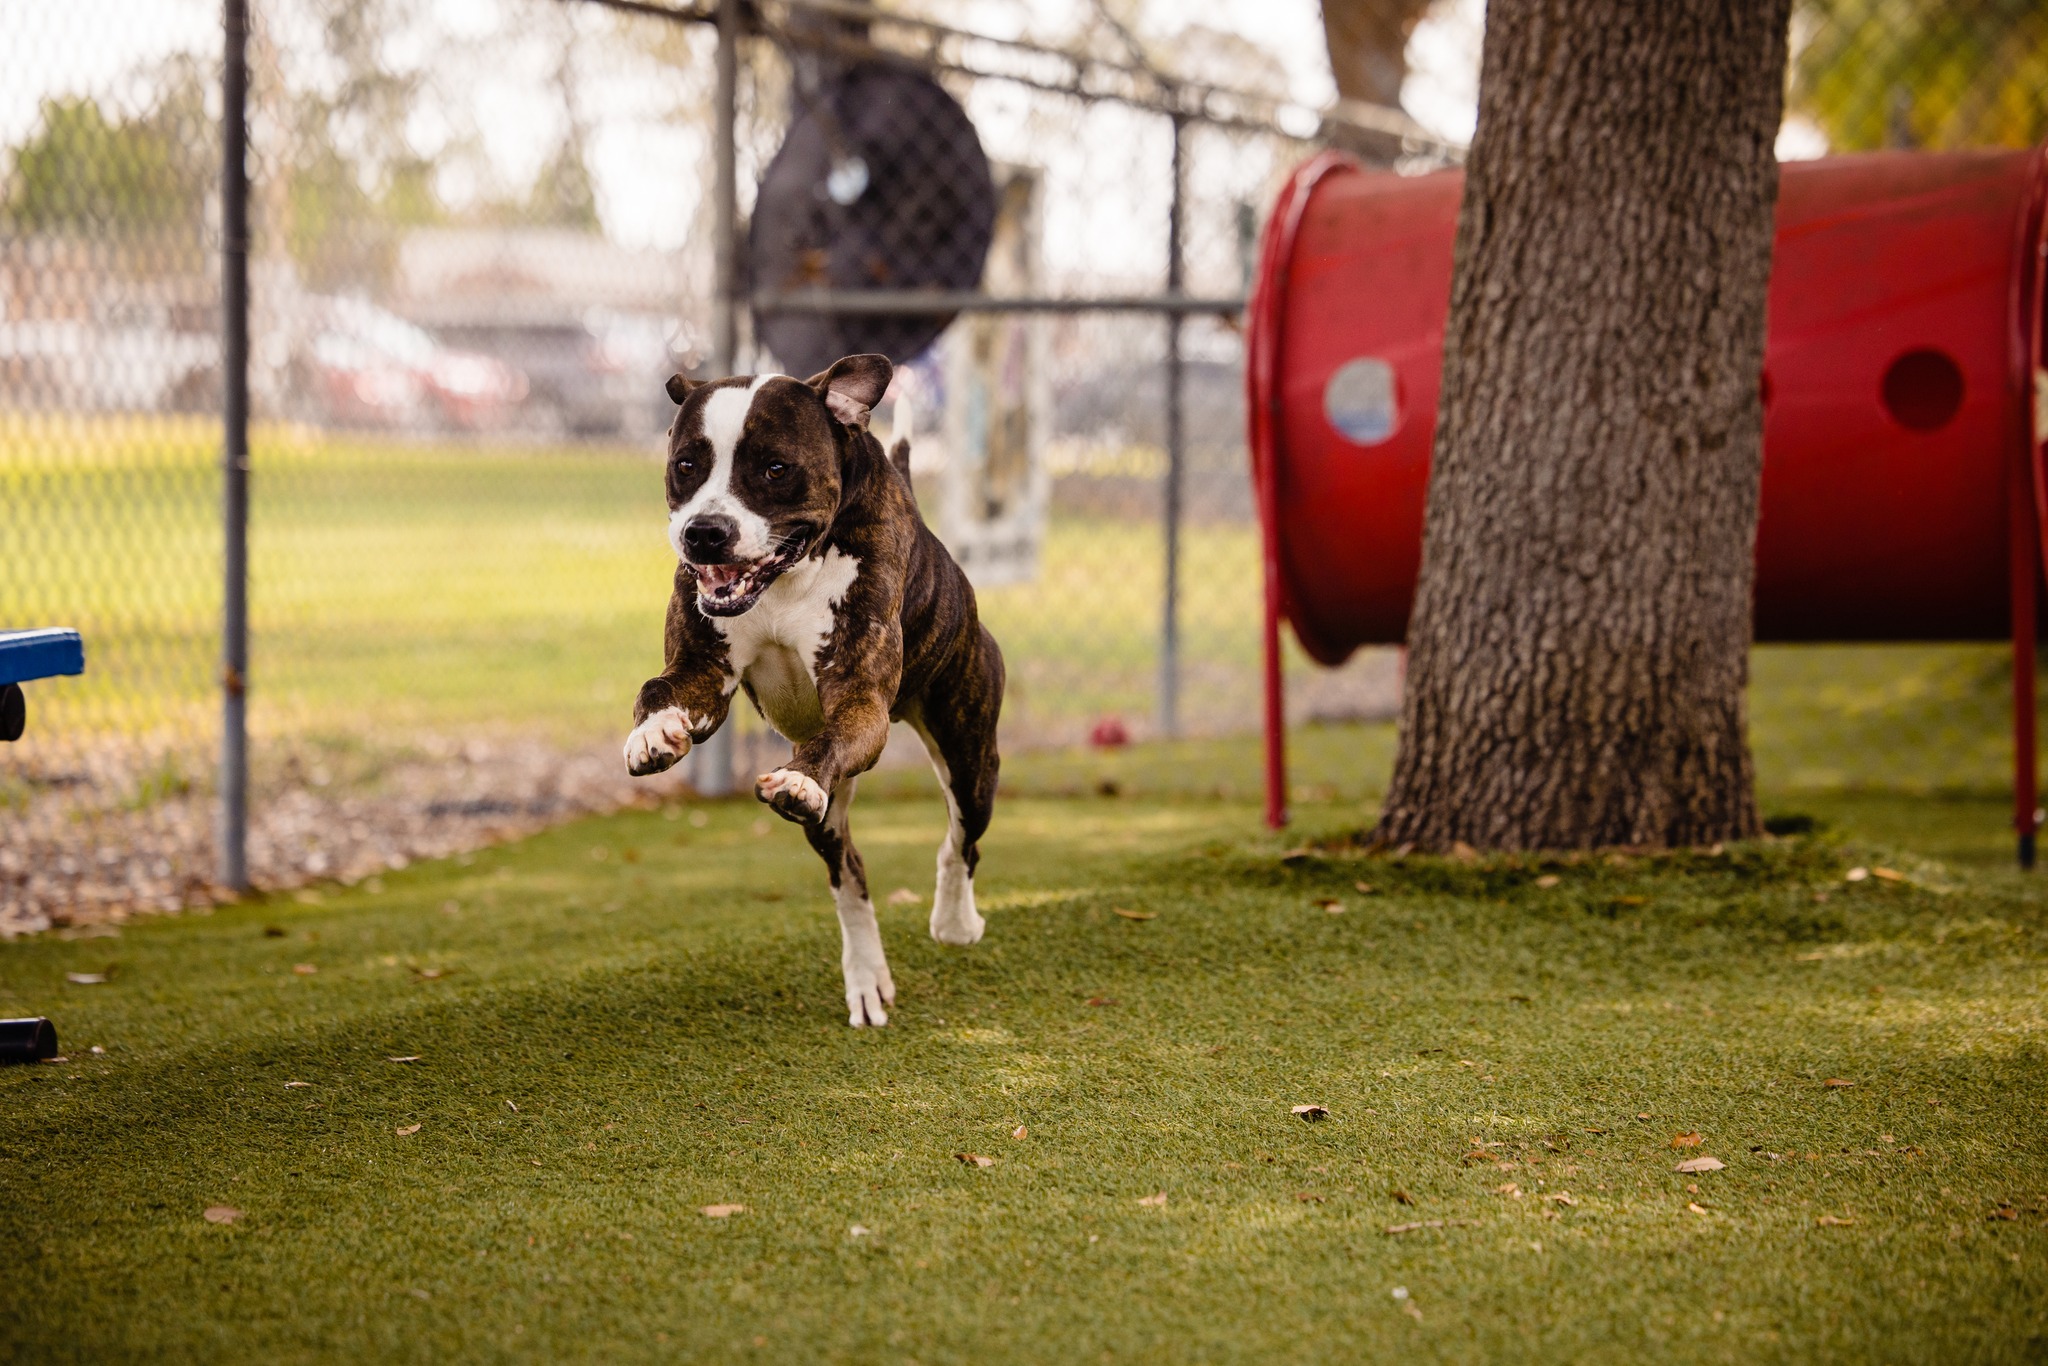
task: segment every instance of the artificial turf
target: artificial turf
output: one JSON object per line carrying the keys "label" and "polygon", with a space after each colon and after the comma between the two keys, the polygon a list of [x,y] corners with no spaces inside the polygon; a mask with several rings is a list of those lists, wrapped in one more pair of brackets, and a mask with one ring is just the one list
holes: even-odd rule
{"label": "artificial turf", "polygon": [[[883,908],[900,1001],[886,1031],[845,1027],[831,906],[801,837],[748,801],[623,814],[361,887],[128,925],[116,938],[38,938],[0,947],[0,1013],[54,1016],[70,1061],[0,1071],[0,1358],[24,1361],[622,1359],[825,1361],[1629,1360],[2039,1360],[2048,1348],[2048,922],[2038,885],[2006,870],[1995,802],[1839,798],[1801,804],[1826,822],[1821,834],[1660,859],[1459,862],[1298,847],[1357,827],[1357,804],[1306,805],[1288,837],[1264,835],[1244,799],[1010,798],[985,849],[982,945],[944,950],[923,936],[924,905]],[[878,892],[928,889],[941,812],[929,798],[866,802],[853,817]],[[1851,865],[1904,874],[1844,880]]]}

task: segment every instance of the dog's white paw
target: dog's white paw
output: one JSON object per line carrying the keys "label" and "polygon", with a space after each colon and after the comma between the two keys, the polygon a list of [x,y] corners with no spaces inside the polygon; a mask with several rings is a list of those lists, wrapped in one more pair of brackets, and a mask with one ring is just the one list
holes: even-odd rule
{"label": "dog's white paw", "polygon": [[651,714],[630,733],[624,747],[624,756],[629,775],[647,776],[665,771],[681,760],[691,748],[689,715],[680,708],[669,707]]}
{"label": "dog's white paw", "polygon": [[814,824],[824,818],[829,796],[821,785],[806,775],[789,769],[779,769],[757,778],[756,789],[757,798],[772,807],[786,819],[803,824]]}
{"label": "dog's white paw", "polygon": [[965,947],[978,943],[985,931],[985,920],[978,914],[974,902],[972,881],[960,864],[949,865],[942,860],[929,925],[931,938],[943,944]]}
{"label": "dog's white paw", "polygon": [[894,986],[887,966],[878,953],[869,962],[867,956],[849,953],[842,960],[850,1025],[856,1028],[887,1025],[886,1007],[894,1005]]}

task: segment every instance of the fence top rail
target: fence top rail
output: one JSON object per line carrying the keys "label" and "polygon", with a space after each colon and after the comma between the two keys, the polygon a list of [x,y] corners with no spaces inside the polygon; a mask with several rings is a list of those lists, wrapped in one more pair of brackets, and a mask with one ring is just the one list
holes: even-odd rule
{"label": "fence top rail", "polygon": [[[782,17],[771,17],[763,4],[742,0],[748,30],[788,44],[827,51],[844,58],[881,61],[986,80],[998,80],[1090,102],[1112,102],[1226,129],[1277,134],[1302,141],[1376,142],[1391,151],[1449,162],[1463,160],[1464,147],[1433,134],[1401,110],[1341,99],[1321,111],[1274,95],[1181,78],[1150,68],[1018,39],[997,38],[915,16],[879,11],[864,0],[773,0]],[[566,0],[675,22],[715,23],[717,0],[662,5],[647,0]],[[906,36],[905,45],[887,45],[823,25],[791,24],[789,18],[798,14],[879,25]],[[941,42],[956,48],[951,56],[939,52]]]}

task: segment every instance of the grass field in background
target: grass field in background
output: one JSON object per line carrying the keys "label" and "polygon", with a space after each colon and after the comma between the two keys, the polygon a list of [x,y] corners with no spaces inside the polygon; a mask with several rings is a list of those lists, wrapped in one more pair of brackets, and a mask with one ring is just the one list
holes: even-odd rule
{"label": "grass field in background", "polygon": [[[1833,825],[1822,837],[1616,865],[1280,857],[1283,848],[1370,818],[1348,795],[1269,838],[1245,800],[1007,799],[983,852],[988,938],[970,952],[932,945],[920,905],[883,908],[900,1000],[888,1030],[845,1028],[830,900],[802,838],[746,800],[591,820],[466,860],[418,865],[375,886],[128,925],[118,937],[0,945],[0,1014],[49,1013],[62,1028],[68,1064],[0,1070],[0,1356],[47,1362],[132,1360],[1271,1361],[2036,1361],[2048,1340],[2048,923],[2038,882],[2011,873],[1996,801],[1852,797],[1801,800]],[[854,825],[877,888],[928,890],[943,810],[928,796],[858,806]],[[1121,755],[1134,786],[1172,755]],[[1902,870],[1907,881],[1843,880],[1850,864]],[[1691,1176],[1675,1164],[1704,1154],[1725,1167]]]}
{"label": "grass field in background", "polygon": [[[611,737],[639,685],[659,664],[660,624],[673,562],[664,541],[658,463],[639,451],[438,445],[262,428],[254,441],[252,725],[259,739],[351,746],[397,743],[421,733],[531,733],[557,743]],[[86,630],[91,666],[86,677],[38,686],[38,735],[182,735],[202,758],[213,749],[219,558],[215,431],[205,420],[9,420],[0,427],[0,623],[70,623]],[[1760,774],[1770,786],[1984,793],[2009,785],[2005,656],[1998,647],[1768,647],[1756,651],[1751,708]],[[1010,659],[1012,737],[1066,734],[1103,713],[1147,722],[1155,705],[1162,551],[1152,522],[1056,519],[1036,583],[984,591],[983,611]],[[1187,724],[1196,732],[1242,731],[1256,723],[1258,583],[1255,533],[1249,525],[1206,525],[1188,529],[1183,587]],[[1244,785],[1221,769],[1187,786]]]}

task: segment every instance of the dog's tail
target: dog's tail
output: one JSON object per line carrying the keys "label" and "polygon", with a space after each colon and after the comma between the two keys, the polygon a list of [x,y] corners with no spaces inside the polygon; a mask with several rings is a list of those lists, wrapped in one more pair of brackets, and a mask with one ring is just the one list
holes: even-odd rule
{"label": "dog's tail", "polygon": [[895,440],[889,447],[889,462],[903,478],[903,487],[908,487],[911,504],[918,502],[918,485],[909,481],[909,439],[918,421],[911,407],[907,393],[897,393],[897,402],[888,422]]}

